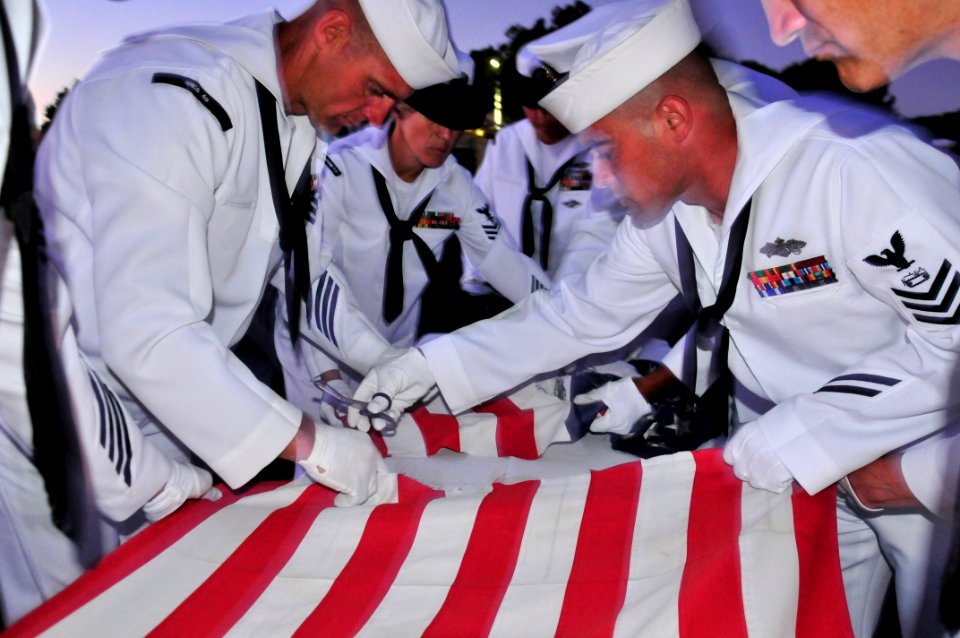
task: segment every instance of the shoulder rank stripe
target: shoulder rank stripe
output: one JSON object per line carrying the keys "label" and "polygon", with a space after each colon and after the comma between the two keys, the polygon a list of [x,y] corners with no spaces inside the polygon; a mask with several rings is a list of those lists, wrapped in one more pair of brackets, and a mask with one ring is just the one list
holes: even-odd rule
{"label": "shoulder rank stripe", "polygon": [[334,176],[339,177],[342,175],[342,172],[329,156],[326,156],[324,162],[327,168]]}
{"label": "shoulder rank stripe", "polygon": [[881,393],[884,388],[870,387],[870,385],[892,387],[898,385],[902,380],[873,374],[863,373],[853,373],[835,377],[814,393],[829,393],[852,394],[869,397],[874,397]]}
{"label": "shoulder rank stripe", "polygon": [[198,82],[192,79],[178,74],[158,72],[153,75],[152,84],[167,84],[185,89],[189,92],[214,115],[224,132],[232,129],[232,122],[224,107],[208,94]]}
{"label": "shoulder rank stripe", "polygon": [[748,278],[755,288],[761,298],[785,294],[829,284],[836,283],[838,278],[824,255],[812,258],[803,260],[794,263],[747,273]]}
{"label": "shoulder rank stripe", "polygon": [[427,228],[457,230],[460,228],[461,218],[456,216],[451,212],[446,212],[426,211],[421,217],[415,228]]}
{"label": "shoulder rank stripe", "polygon": [[535,276],[531,274],[531,293],[535,292],[539,290],[546,290],[547,286],[540,280]]}

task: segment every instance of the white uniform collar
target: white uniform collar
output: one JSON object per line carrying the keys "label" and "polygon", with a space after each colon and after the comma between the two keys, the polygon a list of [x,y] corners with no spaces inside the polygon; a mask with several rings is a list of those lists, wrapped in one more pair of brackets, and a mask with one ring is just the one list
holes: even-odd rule
{"label": "white uniform collar", "polygon": [[801,98],[791,89],[770,77],[730,63],[720,67],[716,67],[721,83],[727,90],[732,111],[736,121],[738,141],[738,153],[725,210],[723,226],[728,229],[741,209],[797,141],[810,129],[833,113],[847,107],[843,103],[819,98]]}
{"label": "white uniform collar", "polygon": [[[381,128],[369,126],[357,132],[334,143],[329,150],[331,154],[351,149],[379,171],[385,178],[388,184],[392,184],[399,180],[392,165],[389,155],[387,143],[389,124]],[[425,168],[417,180],[417,191],[427,192],[446,180],[457,164],[455,159],[451,154],[440,167],[434,169]]]}
{"label": "white uniform collar", "polygon": [[557,169],[569,159],[583,152],[588,148],[577,135],[571,135],[555,144],[549,145],[540,142],[532,125],[529,120],[525,119],[518,123],[518,138],[526,156],[531,162],[535,172],[541,182],[547,181]]}

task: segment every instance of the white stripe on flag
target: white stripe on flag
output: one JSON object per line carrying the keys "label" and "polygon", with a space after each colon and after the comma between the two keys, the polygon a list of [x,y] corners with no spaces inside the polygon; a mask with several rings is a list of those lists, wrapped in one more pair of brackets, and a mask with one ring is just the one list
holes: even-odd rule
{"label": "white stripe on flag", "polygon": [[795,634],[799,585],[799,569],[796,542],[794,534],[792,503],[788,493],[776,494],[764,490],[752,489],[744,482],[742,492],[740,547],[742,595],[748,635],[757,637],[778,636],[791,636]]}
{"label": "white stripe on flag", "polygon": [[299,547],[277,576],[248,611],[226,635],[231,637],[277,635],[291,635],[326,594],[334,580],[355,551],[373,508],[353,507],[349,508],[328,508],[320,513]]}
{"label": "white stripe on flag", "polygon": [[559,617],[576,548],[579,529],[591,477],[585,474],[569,478],[543,481],[532,502],[514,573],[490,633],[491,638],[502,636],[506,638],[521,636],[532,638],[553,636]]}
{"label": "white stripe on flag", "polygon": [[644,635],[666,638],[679,635],[679,620],[677,603],[686,557],[686,532],[693,482],[696,466],[691,455],[684,453],[644,461],[636,528],[634,532],[631,555],[629,580],[623,608],[616,625],[615,635],[627,638]]}
{"label": "white stripe on flag", "polygon": [[498,456],[497,435],[497,415],[486,413],[469,412],[458,416],[461,452],[477,456]]}
{"label": "white stripe on flag", "polygon": [[476,515],[484,494],[467,497],[441,499],[430,503],[425,509],[412,547],[389,592],[368,622],[357,635],[362,636],[420,636],[441,607],[456,575],[469,539]]}

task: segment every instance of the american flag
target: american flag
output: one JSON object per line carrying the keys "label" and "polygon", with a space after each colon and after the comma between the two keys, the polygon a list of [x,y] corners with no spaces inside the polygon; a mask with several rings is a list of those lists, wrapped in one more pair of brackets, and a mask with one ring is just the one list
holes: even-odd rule
{"label": "american flag", "polygon": [[374,441],[385,456],[423,457],[432,456],[442,449],[478,456],[491,457],[514,457],[530,460],[541,457],[549,445],[576,441],[585,434],[587,428],[571,417],[571,401],[556,397],[551,386],[563,382],[559,380],[528,384],[510,395],[491,401],[455,416],[450,414],[442,400],[438,397],[428,404],[404,415],[398,424],[395,435],[383,437],[373,434]]}
{"label": "american flag", "polygon": [[834,489],[810,496],[799,490],[777,494],[755,490],[734,478],[716,450],[655,458],[565,478],[492,485],[480,493],[449,495],[400,476],[400,502],[372,507],[335,508],[330,490],[303,482],[260,484],[241,494],[228,492],[218,502],[196,501],[136,535],[85,576],[9,630],[8,636],[342,636],[527,637],[550,636],[852,637],[839,570]]}

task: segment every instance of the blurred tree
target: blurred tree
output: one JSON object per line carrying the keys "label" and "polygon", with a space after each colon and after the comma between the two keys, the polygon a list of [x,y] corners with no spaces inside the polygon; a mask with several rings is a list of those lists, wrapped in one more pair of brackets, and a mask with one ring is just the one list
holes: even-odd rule
{"label": "blurred tree", "polygon": [[40,128],[40,132],[41,138],[46,132],[52,123],[57,111],[73,86],[69,86],[61,89],[56,95],[53,102],[47,105],[44,110],[44,120]]}

